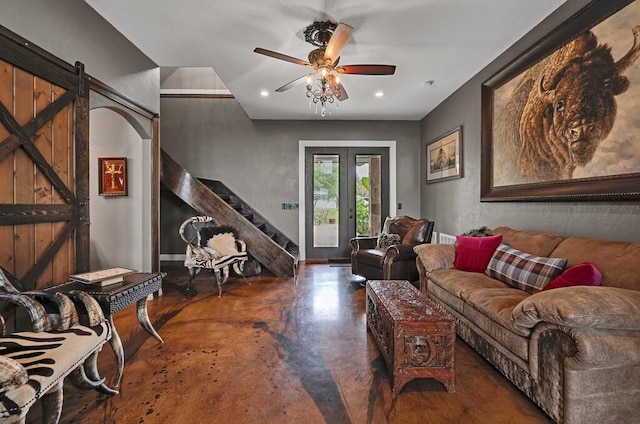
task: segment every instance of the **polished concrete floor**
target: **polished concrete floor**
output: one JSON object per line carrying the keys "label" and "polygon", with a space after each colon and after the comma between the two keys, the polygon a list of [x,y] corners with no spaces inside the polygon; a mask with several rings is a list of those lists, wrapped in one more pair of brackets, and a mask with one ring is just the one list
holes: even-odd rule
{"label": "polished concrete floor", "polygon": [[[392,393],[385,364],[366,328],[364,290],[351,281],[350,267],[321,264],[300,266],[297,278],[251,277],[248,284],[238,278],[230,278],[220,299],[211,275],[204,272],[194,280],[197,294],[186,293],[186,270],[174,264],[162,264],[168,275],[164,281],[164,295],[149,302],[149,316],[165,343],[160,344],[141,329],[136,319],[135,305],[115,314],[115,323],[125,345],[126,367],[119,394],[111,397],[65,385],[65,401],[61,423],[175,424],[186,423],[327,423],[331,424],[352,423],[549,423],[549,418],[463,342],[458,340],[456,346],[456,393],[447,393],[441,383],[431,379],[413,380],[397,395]],[[115,375],[115,360],[107,345],[101,353],[99,364],[102,374],[111,382]],[[28,422],[38,422],[35,410]]]}

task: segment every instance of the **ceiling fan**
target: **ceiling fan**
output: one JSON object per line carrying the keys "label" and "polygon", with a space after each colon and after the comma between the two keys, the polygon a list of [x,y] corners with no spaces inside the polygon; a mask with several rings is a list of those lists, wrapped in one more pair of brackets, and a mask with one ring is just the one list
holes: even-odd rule
{"label": "ceiling fan", "polygon": [[[333,103],[337,98],[340,102],[346,100],[348,96],[339,79],[339,74],[376,75],[394,75],[396,65],[367,64],[345,65],[339,65],[340,54],[350,38],[354,28],[344,23],[335,24],[329,21],[316,21],[304,30],[305,41],[317,47],[309,53],[307,61],[273,51],[261,48],[255,48],[253,52],[307,67],[314,70],[278,88],[275,92],[283,92],[307,81],[307,96],[311,103],[320,104],[322,117],[326,115],[326,103]],[[314,77],[316,81],[316,87],[313,86]]]}

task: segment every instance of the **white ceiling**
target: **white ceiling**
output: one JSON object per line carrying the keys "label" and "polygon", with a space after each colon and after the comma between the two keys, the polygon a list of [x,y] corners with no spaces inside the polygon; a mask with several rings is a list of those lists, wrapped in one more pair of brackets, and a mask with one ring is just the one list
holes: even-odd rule
{"label": "white ceiling", "polygon": [[[205,0],[84,0],[159,66],[181,67],[185,66],[212,67],[252,119],[312,119],[419,120],[564,2],[564,0]],[[254,53],[256,46],[305,60],[314,47],[304,41],[303,30],[315,20],[329,20],[346,23],[355,28],[341,55],[340,64],[392,64],[397,66],[395,76],[343,75],[342,82],[349,96],[330,116],[322,118],[308,107],[304,84],[278,94],[275,89],[307,73],[307,68]],[[271,93],[266,98],[259,95],[263,89]],[[385,93],[380,99],[373,95],[378,90]]]}

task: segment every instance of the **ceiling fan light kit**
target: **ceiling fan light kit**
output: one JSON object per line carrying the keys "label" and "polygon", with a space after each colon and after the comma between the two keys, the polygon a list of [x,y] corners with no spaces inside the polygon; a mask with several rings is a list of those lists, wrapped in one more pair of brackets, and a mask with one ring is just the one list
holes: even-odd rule
{"label": "ceiling fan light kit", "polygon": [[323,117],[331,113],[327,106],[334,104],[338,106],[336,100],[341,101],[348,99],[346,91],[342,85],[338,74],[381,75],[394,75],[396,66],[392,65],[350,65],[338,66],[340,55],[345,45],[351,37],[354,28],[344,23],[335,24],[329,21],[316,21],[304,30],[305,41],[317,47],[309,53],[307,61],[280,53],[257,47],[254,52],[292,63],[312,68],[313,72],[298,78],[278,88],[275,92],[283,92],[306,81],[306,96],[309,100],[309,107],[316,105],[315,111]]}
{"label": "ceiling fan light kit", "polygon": [[[315,103],[315,112],[318,113],[318,102],[320,105],[320,116],[325,117],[327,113],[331,114],[331,111],[327,108],[327,104],[333,104],[336,99],[342,100],[342,88],[338,82],[338,78],[330,74],[329,75],[316,78],[310,77],[307,81],[306,89],[307,89],[306,95],[309,99],[309,109]],[[316,86],[314,89],[313,85],[314,81]],[[338,103],[336,103],[336,108],[338,107]]]}

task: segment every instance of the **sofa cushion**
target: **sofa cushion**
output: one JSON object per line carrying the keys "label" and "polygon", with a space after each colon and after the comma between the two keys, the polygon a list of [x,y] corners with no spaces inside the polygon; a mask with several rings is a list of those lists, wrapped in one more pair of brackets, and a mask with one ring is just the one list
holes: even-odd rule
{"label": "sofa cushion", "polygon": [[489,277],[483,274],[461,271],[453,269],[444,269],[432,272],[428,277],[433,283],[441,287],[453,295],[461,299],[466,301],[470,292],[477,289],[496,288],[508,288],[509,286],[495,279]]}
{"label": "sofa cushion", "polygon": [[640,330],[640,291],[608,287],[575,286],[540,292],[528,297],[515,307],[512,314],[515,324],[526,327],[531,328],[541,321],[564,326],[622,330]]}
{"label": "sofa cushion", "polygon": [[496,249],[502,240],[502,235],[487,237],[478,237],[456,236],[456,249],[454,263],[454,268],[458,270],[480,273],[484,272],[490,260]]}
{"label": "sofa cushion", "polygon": [[593,262],[598,268],[602,274],[602,286],[616,287],[635,290],[640,290],[640,278],[638,278],[638,259],[640,255],[640,243],[621,242],[598,239],[575,237],[571,237],[563,241],[550,256],[568,258],[567,266],[572,266],[587,261]]}
{"label": "sofa cushion", "polygon": [[583,262],[585,263],[578,264],[567,269],[559,276],[544,286],[542,290],[548,290],[557,288],[574,286],[578,285],[589,286],[597,286],[601,284],[602,275],[596,266],[591,262]]}
{"label": "sofa cushion", "polygon": [[471,305],[477,310],[481,312],[489,318],[506,329],[525,337],[530,335],[530,329],[516,325],[512,316],[513,309],[531,294],[515,288],[509,287],[507,288],[489,288],[470,291],[467,297],[467,303]]}
{"label": "sofa cushion", "polygon": [[515,325],[512,315],[513,308],[530,295],[520,290],[513,288],[497,288],[495,289],[485,289],[472,291],[469,295],[468,300],[464,305],[464,316],[491,337],[511,352],[527,362],[529,353],[529,340],[531,329]]}
{"label": "sofa cushion", "polygon": [[464,312],[464,301],[455,295],[446,290],[440,285],[434,282],[430,279],[428,279],[426,287],[426,291],[430,296],[435,298],[439,300],[450,308],[456,311],[461,314],[465,313]]}
{"label": "sofa cushion", "polygon": [[[501,350],[507,350],[512,354],[523,360],[525,364],[529,357],[529,343],[530,337],[525,337],[505,328],[484,313],[477,310],[471,305],[465,303],[464,308],[464,317],[470,321],[475,326],[480,329],[481,334],[485,334],[481,337],[491,344],[498,344]],[[489,339],[492,339],[496,341],[492,343]]]}
{"label": "sofa cushion", "polygon": [[378,249],[386,251],[389,247],[395,245],[400,244],[402,238],[397,234],[382,233],[377,237],[376,248]]}
{"label": "sofa cushion", "polygon": [[538,256],[550,256],[554,249],[563,241],[563,237],[557,234],[515,230],[508,227],[503,226],[493,229],[494,234],[503,234],[503,243],[516,249]]}
{"label": "sofa cushion", "polygon": [[385,256],[386,252],[378,249],[366,249],[358,251],[358,263],[367,265],[375,268],[382,269]]}
{"label": "sofa cushion", "polygon": [[561,274],[566,264],[567,259],[541,257],[519,251],[502,243],[496,250],[487,267],[486,272],[488,276],[499,280],[514,287],[530,293],[534,293],[541,290],[547,283]]}

